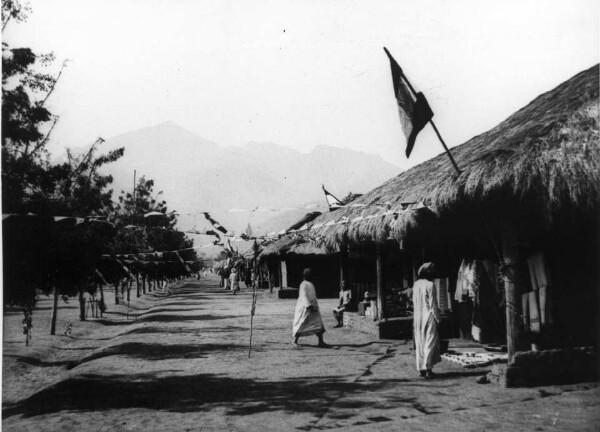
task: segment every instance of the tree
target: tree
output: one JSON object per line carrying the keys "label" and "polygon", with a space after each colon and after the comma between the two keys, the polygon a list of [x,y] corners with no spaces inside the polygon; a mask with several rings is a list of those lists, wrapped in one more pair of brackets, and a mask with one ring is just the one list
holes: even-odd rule
{"label": "tree", "polygon": [[[166,201],[158,199],[162,191],[154,193],[154,180],[141,177],[132,192],[126,192],[122,191],[110,219],[117,228],[117,232],[110,246],[112,254],[135,254],[159,251],[172,251],[190,248],[193,244],[192,240],[187,238],[184,233],[175,228],[177,220],[175,211],[169,212]],[[169,274],[173,274],[170,263],[168,266],[155,266],[143,265],[139,267],[144,287],[146,278],[155,279],[165,268],[169,267]],[[184,261],[196,261],[196,254],[192,249],[178,253]],[[178,259],[176,255],[164,260],[174,263]],[[176,263],[179,267],[183,268],[182,263]],[[146,215],[155,213],[150,218]]]}
{"label": "tree", "polygon": [[[36,54],[29,48],[12,48],[4,42],[2,48],[2,207],[3,213],[34,213],[45,216],[86,216],[107,214],[112,210],[111,191],[107,189],[113,177],[100,175],[97,170],[103,165],[117,160],[124,153],[122,148],[103,155],[97,155],[97,148],[104,140],[98,139],[84,155],[75,155],[69,150],[67,163],[51,165],[46,147],[58,118],[47,109],[46,103],[53,92],[66,64],[66,61],[56,76],[38,71],[39,67],[49,66],[54,60],[54,54]],[[56,224],[52,218],[38,218],[24,217],[7,221],[11,233],[3,245],[5,261],[4,294],[5,304],[19,305],[24,310],[27,338],[31,327],[31,314],[35,303],[37,289],[47,294],[53,285],[58,296],[58,283],[62,293],[67,295],[80,294],[89,286],[88,280],[111,234],[98,222],[66,227]],[[17,0],[2,0],[3,30],[11,20],[18,22],[25,20],[31,9]]]}

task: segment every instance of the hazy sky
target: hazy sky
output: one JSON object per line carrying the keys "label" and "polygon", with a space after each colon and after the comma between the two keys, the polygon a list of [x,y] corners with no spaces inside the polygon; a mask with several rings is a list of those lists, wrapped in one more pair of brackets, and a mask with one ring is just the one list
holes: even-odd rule
{"label": "hazy sky", "polygon": [[98,135],[104,138],[170,120],[221,145],[239,145],[249,141],[269,141],[307,152],[318,143],[377,153],[403,168],[422,161],[442,151],[430,128],[420,136],[410,162],[404,157],[404,141],[393,96],[389,64],[382,47],[387,46],[415,86],[424,91],[434,111],[436,123],[451,147],[490,128],[540,94],[599,61],[599,1],[578,1],[296,1],[86,0],[31,0],[32,13],[25,24],[9,23],[3,38],[13,46],[29,46],[40,52],[54,51],[57,68],[64,59],[71,59],[51,102],[52,111],[61,118],[53,136],[51,151],[91,144]]}

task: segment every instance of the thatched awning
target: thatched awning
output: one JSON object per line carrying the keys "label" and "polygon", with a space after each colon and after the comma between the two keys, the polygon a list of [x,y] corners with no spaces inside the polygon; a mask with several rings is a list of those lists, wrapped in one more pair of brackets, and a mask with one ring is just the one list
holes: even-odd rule
{"label": "thatched awning", "polygon": [[[352,204],[321,216],[313,222],[310,233],[322,237],[328,245],[341,241],[384,240],[390,237],[402,238],[410,231],[433,219],[435,215],[456,205],[467,202],[479,203],[495,199],[501,194],[517,203],[534,196],[541,215],[548,219],[556,212],[566,208],[597,209],[600,198],[599,88],[599,66],[595,65],[537,98],[492,129],[450,150],[463,172],[458,176],[444,153],[408,170],[355,200]],[[406,203],[420,203],[427,205],[414,210],[402,210]],[[348,223],[339,223],[345,218]]]}
{"label": "thatched awning", "polygon": [[285,236],[266,246],[260,254],[260,259],[277,256],[298,255],[327,255],[333,252],[322,246],[317,246],[309,240],[300,236]]}

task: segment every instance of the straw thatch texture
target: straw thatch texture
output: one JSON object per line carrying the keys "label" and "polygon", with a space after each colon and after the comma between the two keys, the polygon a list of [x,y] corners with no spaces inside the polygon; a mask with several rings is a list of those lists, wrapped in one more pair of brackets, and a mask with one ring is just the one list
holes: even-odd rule
{"label": "straw thatch texture", "polygon": [[322,246],[318,246],[306,239],[299,236],[285,236],[264,247],[263,251],[260,254],[260,259],[277,256],[296,255],[326,255],[332,252]]}
{"label": "straw thatch texture", "polygon": [[[491,201],[499,196],[508,197],[518,204],[528,197],[534,197],[544,217],[551,219],[553,214],[565,208],[578,208],[588,211],[596,210],[600,201],[600,163],[598,85],[599,68],[597,64],[537,98],[492,129],[451,150],[462,172],[458,176],[444,153],[404,172],[354,201],[352,205],[321,216],[312,223],[311,234],[322,237],[326,244],[348,241],[374,240],[380,242],[391,236],[401,238],[417,227],[423,227],[423,221],[431,219],[433,213],[439,213],[461,203]],[[403,203],[425,202],[428,208],[402,211]],[[365,218],[355,223],[337,223],[345,217],[350,221],[358,217]],[[391,214],[379,216],[386,212],[401,212],[397,219]]]}

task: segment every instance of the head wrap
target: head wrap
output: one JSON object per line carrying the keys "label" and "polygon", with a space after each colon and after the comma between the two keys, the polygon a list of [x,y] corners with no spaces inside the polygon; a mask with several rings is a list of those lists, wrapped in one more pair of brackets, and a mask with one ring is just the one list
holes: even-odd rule
{"label": "head wrap", "polygon": [[305,268],[303,271],[303,279],[309,281],[311,280],[311,269],[309,268]]}
{"label": "head wrap", "polygon": [[435,264],[431,262],[427,262],[427,263],[422,264],[417,273],[418,278],[425,279],[432,279],[435,277],[436,269]]}

